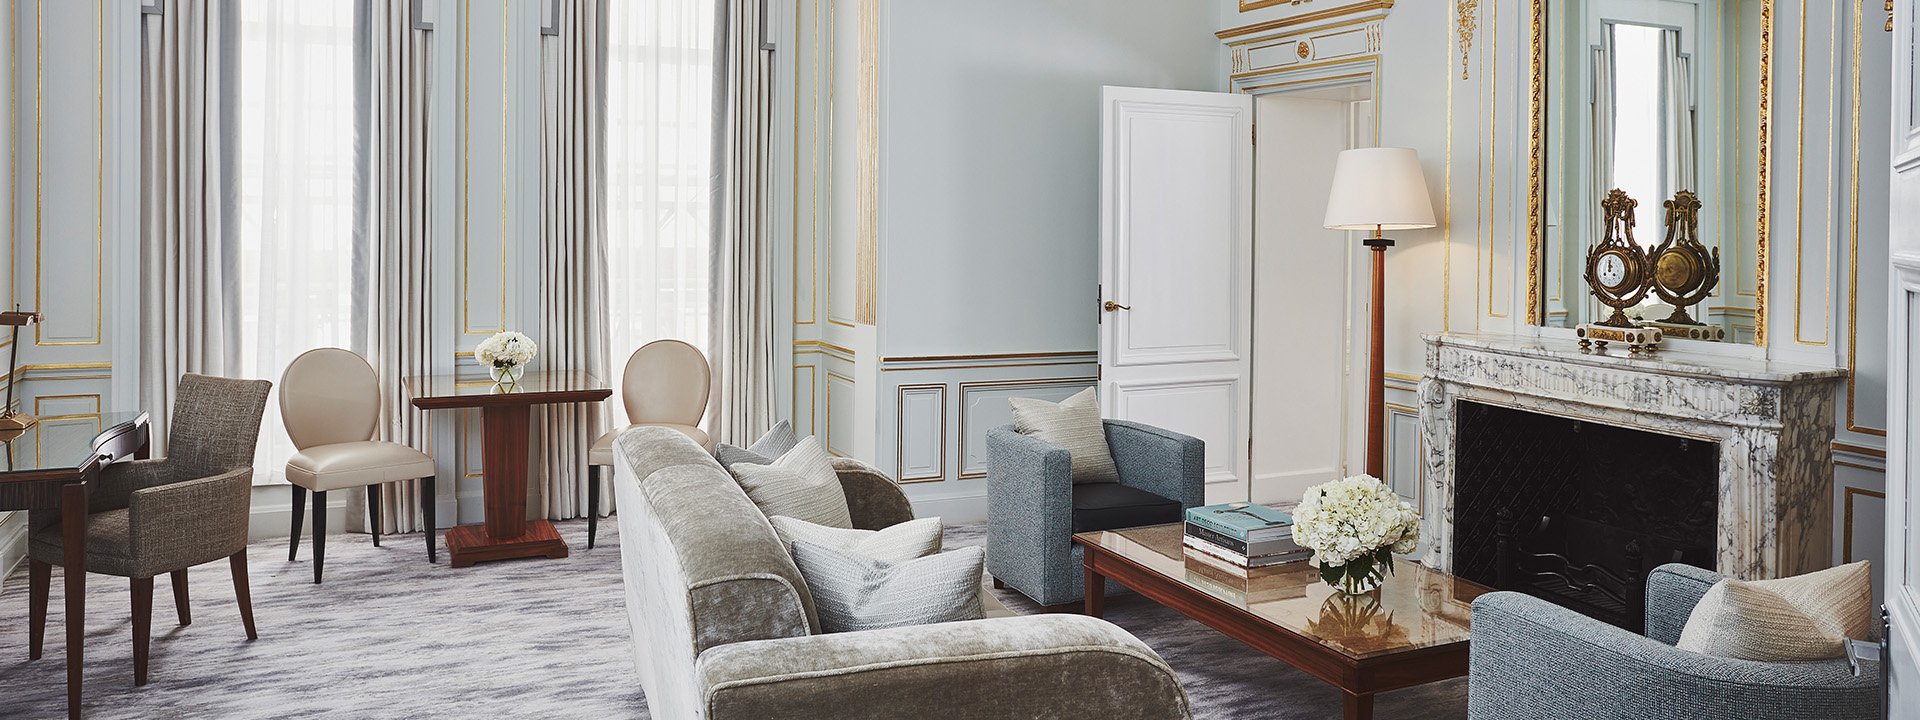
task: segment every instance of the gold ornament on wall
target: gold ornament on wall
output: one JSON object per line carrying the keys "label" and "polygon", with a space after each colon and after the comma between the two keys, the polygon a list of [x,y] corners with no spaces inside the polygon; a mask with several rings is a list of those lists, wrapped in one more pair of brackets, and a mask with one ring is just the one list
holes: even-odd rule
{"label": "gold ornament on wall", "polygon": [[1469,70],[1470,54],[1478,22],[1478,0],[1456,0],[1456,28],[1458,35],[1462,73],[1461,80],[1470,79]]}

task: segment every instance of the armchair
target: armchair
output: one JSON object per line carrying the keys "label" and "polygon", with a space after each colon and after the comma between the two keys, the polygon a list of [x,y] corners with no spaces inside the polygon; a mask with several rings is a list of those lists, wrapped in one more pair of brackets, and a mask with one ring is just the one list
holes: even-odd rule
{"label": "armchair", "polygon": [[1648,578],[1645,637],[1533,597],[1511,592],[1489,593],[1474,601],[1469,677],[1469,719],[1502,720],[1525,718],[1605,719],[1628,718],[1738,718],[1742,720],[1782,720],[1817,717],[1839,720],[1879,718],[1880,673],[1872,666],[1856,677],[1845,659],[1810,662],[1772,663],[1714,657],[1673,648],[1694,606],[1721,575],[1687,565],[1669,564],[1655,569]]}
{"label": "armchair", "polygon": [[[130,578],[135,650],[135,684],[146,685],[154,576],[170,574],[179,625],[189,625],[187,568],[228,558],[247,639],[257,639],[250,603],[245,551],[250,507],[252,461],[270,382],[228,379],[188,374],[180,379],[168,434],[168,457],[114,464],[104,468],[90,488],[86,535],[86,571]],[[58,513],[36,510],[30,517],[30,653],[37,658],[41,653],[52,567],[63,563],[61,522]]]}
{"label": "armchair", "polygon": [[998,587],[1012,587],[1042,605],[1051,606],[1080,601],[1084,593],[1081,549],[1070,540],[1073,533],[1181,521],[1185,509],[1204,504],[1205,449],[1202,440],[1138,423],[1108,419],[1103,425],[1120,477],[1116,483],[1072,483],[1070,452],[1004,426],[988,431],[988,542],[986,568]]}

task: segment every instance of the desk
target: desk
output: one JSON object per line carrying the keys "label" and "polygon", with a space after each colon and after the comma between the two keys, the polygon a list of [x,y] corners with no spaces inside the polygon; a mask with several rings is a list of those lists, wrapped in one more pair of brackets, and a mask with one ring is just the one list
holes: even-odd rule
{"label": "desk", "polygon": [[[104,465],[129,457],[146,458],[149,445],[148,415],[144,412],[107,413],[99,417],[97,429],[38,423],[13,438],[0,438],[0,510],[58,509],[62,512],[66,656],[69,718],[80,718],[85,628],[84,624],[86,539],[85,532],[88,509],[88,485]],[[41,638],[31,638],[32,659],[39,659]]]}
{"label": "desk", "polygon": [[453,568],[466,567],[482,561],[539,556],[563,558],[568,556],[568,547],[548,520],[526,520],[527,472],[530,436],[530,412],[533,405],[598,402],[611,396],[611,390],[585,372],[528,372],[516,383],[507,387],[485,379],[461,379],[451,375],[412,378],[407,383],[414,407],[427,410],[479,408],[482,414],[485,524],[459,526],[447,531],[446,540]]}

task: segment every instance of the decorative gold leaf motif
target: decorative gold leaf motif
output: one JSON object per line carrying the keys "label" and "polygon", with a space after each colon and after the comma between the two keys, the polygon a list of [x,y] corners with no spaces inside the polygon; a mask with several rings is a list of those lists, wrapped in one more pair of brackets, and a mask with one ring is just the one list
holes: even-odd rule
{"label": "decorative gold leaf motif", "polygon": [[1478,8],[1479,0],[1456,0],[1456,9],[1457,13],[1456,28],[1458,33],[1461,58],[1462,80],[1470,79],[1469,70],[1470,54],[1474,37],[1478,27]]}

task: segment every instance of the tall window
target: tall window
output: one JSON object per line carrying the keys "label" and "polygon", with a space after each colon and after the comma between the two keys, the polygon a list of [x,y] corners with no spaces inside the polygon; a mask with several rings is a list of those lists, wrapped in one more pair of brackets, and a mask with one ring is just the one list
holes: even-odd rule
{"label": "tall window", "polygon": [[[240,376],[277,380],[294,356],[320,346],[348,347],[353,337],[353,207],[354,139],[353,62],[354,0],[303,0],[299,2],[240,2],[239,178],[238,288],[241,339]],[[279,477],[293,450],[275,409],[269,409],[263,423],[255,477]]]}
{"label": "tall window", "polygon": [[1614,127],[1613,187],[1621,188],[1640,203],[1637,211],[1635,233],[1638,242],[1649,247],[1657,244],[1663,231],[1661,203],[1672,194],[1666,174],[1665,92],[1662,46],[1663,29],[1644,25],[1616,23],[1610,25],[1612,42]]}
{"label": "tall window", "polygon": [[617,374],[632,350],[654,339],[677,338],[704,349],[708,338],[713,46],[714,0],[653,0],[609,3],[607,120],[608,252],[610,311],[609,366]]}

